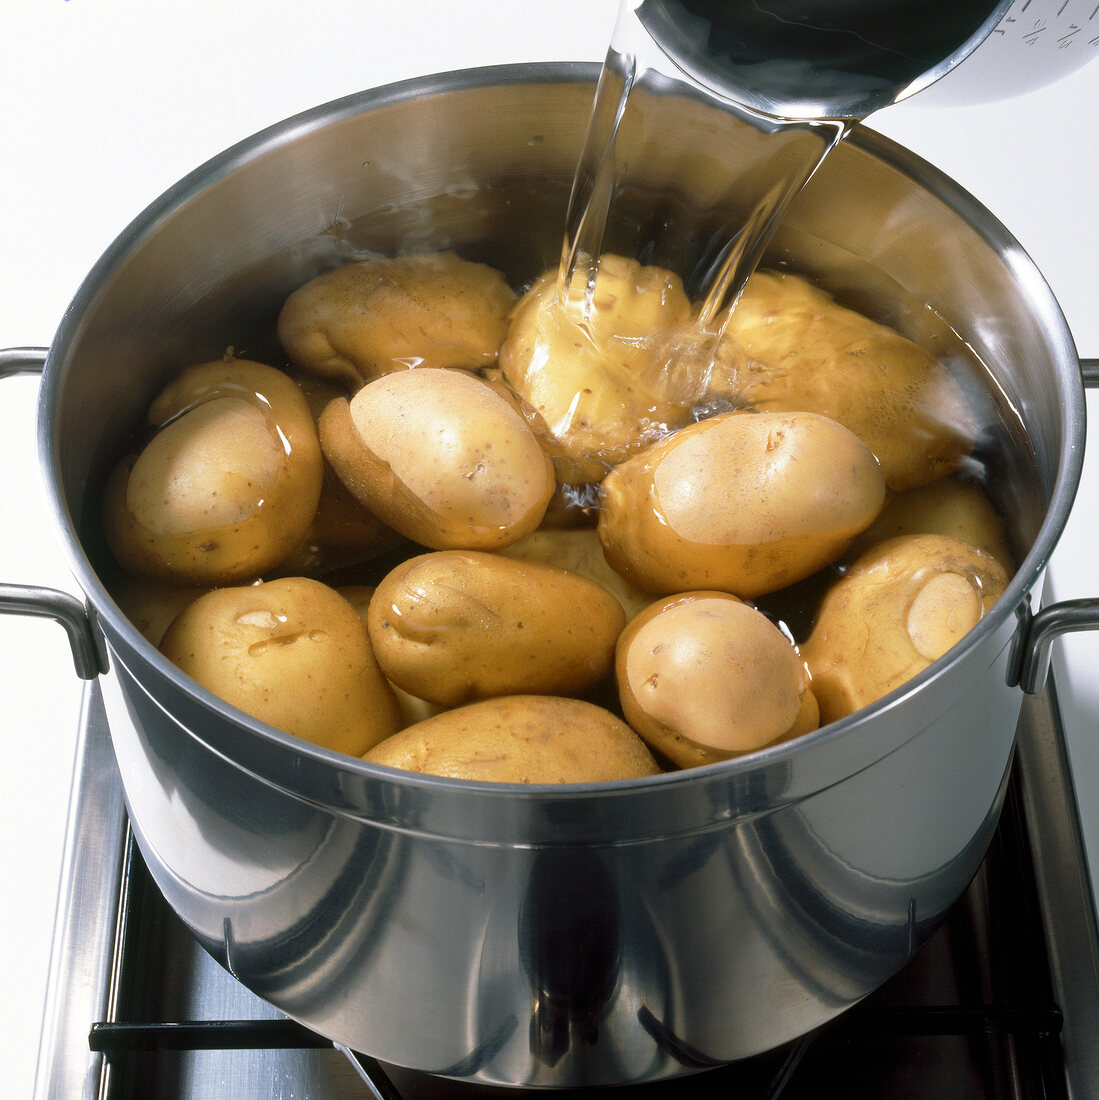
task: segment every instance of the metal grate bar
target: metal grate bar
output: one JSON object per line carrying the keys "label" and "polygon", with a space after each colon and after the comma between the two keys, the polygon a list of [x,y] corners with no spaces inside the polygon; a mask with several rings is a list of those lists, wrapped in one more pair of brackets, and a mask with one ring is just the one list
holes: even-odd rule
{"label": "metal grate bar", "polygon": [[333,1048],[332,1042],[292,1020],[272,1020],[190,1021],[146,1023],[100,1022],[93,1024],[89,1036],[89,1046],[92,1051],[109,1054],[139,1051],[190,1050],[313,1049]]}
{"label": "metal grate bar", "polygon": [[[89,1048],[95,1052],[108,1054],[136,1051],[169,1050],[330,1049],[334,1043],[294,1020],[215,1020],[138,1023],[97,1021],[89,1033]],[[963,1006],[950,1005],[876,1008],[872,1013],[854,1010],[837,1026],[847,1034],[907,1036],[960,1036],[992,1033],[1041,1039],[1061,1034],[1063,1015],[1058,1006],[1038,1007],[995,1005]]]}
{"label": "metal grate bar", "polygon": [[966,1006],[945,1005],[933,1006],[875,1008],[873,1012],[852,1011],[849,1018],[844,1018],[845,1030],[862,1035],[891,1035],[914,1036],[994,1034],[1043,1038],[1059,1035],[1063,1025],[1063,1013],[1058,1005],[1040,1006],[987,1005]]}

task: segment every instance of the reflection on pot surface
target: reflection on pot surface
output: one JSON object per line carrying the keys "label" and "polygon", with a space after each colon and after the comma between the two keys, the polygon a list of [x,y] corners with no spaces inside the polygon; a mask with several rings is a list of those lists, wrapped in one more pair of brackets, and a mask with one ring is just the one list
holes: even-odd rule
{"label": "reflection on pot surface", "polygon": [[[638,1081],[744,1058],[795,1037],[857,1001],[901,967],[935,927],[978,867],[1001,804],[1013,739],[1005,716],[971,695],[955,704],[969,713],[967,750],[955,751],[956,727],[940,723],[906,740],[871,767],[874,783],[843,781],[797,796],[797,769],[750,770],[727,781],[682,785],[658,836],[620,843],[601,836],[583,795],[554,806],[519,797],[481,811],[472,833],[541,837],[542,843],[515,845],[439,835],[438,806],[385,783],[372,792],[397,828],[359,818],[363,792],[346,782],[341,813],[312,807],[212,754],[181,724],[171,738],[144,688],[119,668],[106,682],[114,696],[112,729],[134,827],[155,879],[203,945],[245,984],[284,1011],[357,1050],[385,1033],[387,1060],[447,1076],[526,1084]],[[545,843],[557,823],[573,834],[573,844]],[[433,1062],[425,1062],[425,1020],[434,1039]],[[708,825],[684,833],[672,823],[705,820]],[[946,756],[953,760],[949,777],[935,778]]]}

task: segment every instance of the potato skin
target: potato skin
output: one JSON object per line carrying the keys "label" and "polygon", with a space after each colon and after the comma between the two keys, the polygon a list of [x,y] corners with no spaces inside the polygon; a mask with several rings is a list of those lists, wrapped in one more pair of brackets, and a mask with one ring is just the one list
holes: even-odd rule
{"label": "potato skin", "polygon": [[147,640],[157,647],[174,619],[189,605],[210,590],[203,588],[189,588],[122,574],[109,583],[110,591],[122,612]]}
{"label": "potato skin", "polygon": [[801,647],[820,706],[822,722],[833,722],[875,701],[920,673],[978,624],[1002,593],[1009,579],[1006,570],[990,554],[948,536],[929,534],[892,538],[864,553],[824,597],[808,639]]}
{"label": "potato skin", "polygon": [[168,659],[219,698],[264,722],[326,748],[358,756],[401,726],[397,703],[374,658],[366,631],[355,609],[327,585],[307,578],[283,578],[262,584],[216,590],[198,599],[179,615],[165,633],[160,648]]}
{"label": "potato skin", "polygon": [[149,408],[149,422],[160,429],[139,456],[121,462],[109,476],[104,495],[104,528],[109,546],[120,564],[132,574],[150,579],[204,586],[235,584],[259,576],[284,560],[302,540],[314,515],[320,494],[323,468],[316,428],[304,396],[284,374],[272,367],[245,360],[225,360],[192,366],[166,387]]}
{"label": "potato skin", "polygon": [[376,588],[367,613],[368,630],[379,663],[389,680],[413,695],[445,707],[504,694],[581,695],[611,671],[615,642],[625,623],[625,614],[615,597],[593,581],[555,566],[472,551],[442,551],[414,557],[393,569]]}
{"label": "potato skin", "polygon": [[903,535],[926,534],[946,535],[960,540],[991,554],[1011,574],[1016,567],[1003,521],[982,489],[974,483],[945,478],[925,486],[891,495],[874,523],[859,535],[845,553],[845,558],[854,559],[880,542]]}
{"label": "potato skin", "polygon": [[687,423],[693,394],[679,392],[666,371],[667,341],[691,320],[691,308],[679,277],[670,271],[612,254],[600,256],[590,318],[581,313],[588,275],[586,268],[577,272],[564,309],[557,305],[557,268],[543,275],[515,306],[499,356],[499,369],[509,385],[542,417],[556,443],[553,453],[559,480],[570,485],[600,480],[608,469],[674,427]]}
{"label": "potato skin", "polygon": [[325,462],[321,493],[314,517],[302,541],[274,570],[268,571],[267,577],[308,575],[321,576],[369,561],[401,546],[406,540],[375,516],[351,495],[327,462]]}
{"label": "potato skin", "polygon": [[853,537],[873,521],[884,501],[884,482],[876,459],[854,435],[833,420],[810,413],[770,414],[738,411],[722,414],[691,425],[613,470],[603,482],[598,532],[608,563],[643,590],[667,595],[694,589],[717,589],[748,598],[780,589],[815,572],[838,557]]}
{"label": "potato skin", "polygon": [[612,569],[607,562],[596,531],[590,527],[573,528],[541,528],[518,542],[499,551],[502,556],[554,565],[589,578],[602,586],[618,599],[629,619],[651,604],[656,597],[638,588]]}
{"label": "potato skin", "polygon": [[826,415],[852,430],[878,458],[890,490],[901,491],[923,485],[953,472],[972,447],[977,425],[962,390],[946,366],[928,352],[894,330],[841,306],[829,295],[798,275],[758,272],[752,276],[726,322],[712,381],[714,391],[752,409],[775,411],[807,410]]}
{"label": "potato skin", "polygon": [[515,695],[481,701],[451,710],[411,726],[377,745],[363,756],[365,760],[395,768],[458,779],[521,784],[546,784],[606,782],[659,774],[660,769],[640,738],[622,721],[602,708],[579,700],[554,697]]}
{"label": "potato skin", "polygon": [[278,318],[278,335],[289,357],[305,369],[341,381],[353,390],[387,373],[421,366],[478,369],[492,364],[504,335],[514,295],[501,273],[486,265],[463,260],[451,252],[374,259],[345,265],[315,277],[288,297]]}
{"label": "potato skin", "polygon": [[[389,681],[399,708],[402,727],[413,724],[438,713],[445,708],[412,695]],[[338,593],[352,605],[366,628],[369,605],[375,591],[374,586],[362,585],[346,585],[338,588]]]}
{"label": "potato skin", "polygon": [[653,604],[628,624],[617,645],[616,675],[623,712],[630,726],[655,750],[683,769],[741,755],[816,729],[819,712],[805,666],[792,642],[763,614],[729,593],[704,591],[681,594]]}
{"label": "potato skin", "polygon": [[328,404],[318,424],[324,454],[351,494],[396,532],[422,545],[435,549],[497,549],[516,541],[538,526],[555,489],[552,464],[519,411],[493,386],[460,371],[426,368],[386,376],[362,388],[350,402],[339,398]]}
{"label": "potato skin", "polygon": [[[346,488],[328,462],[324,459],[321,491],[315,513],[305,536],[295,549],[277,568],[267,574],[268,579],[277,576],[322,576],[366,561],[399,546],[404,540],[361,504]],[[344,388],[333,381],[292,368],[287,374],[305,396],[315,423],[332,400],[347,396]]]}

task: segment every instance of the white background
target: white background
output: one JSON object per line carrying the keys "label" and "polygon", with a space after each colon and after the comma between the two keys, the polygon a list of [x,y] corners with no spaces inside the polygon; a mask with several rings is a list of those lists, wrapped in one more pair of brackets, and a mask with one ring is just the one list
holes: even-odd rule
{"label": "white background", "polygon": [[[7,4],[0,20],[0,347],[48,344],[67,304],[93,262],[134,215],[183,174],[236,141],[291,114],[342,95],[411,76],[477,65],[540,60],[601,60],[612,29],[618,0],[465,0],[461,2],[348,0],[220,0],[35,0]],[[911,147],[961,182],[1013,231],[1052,284],[1085,355],[1099,356],[1099,126],[1099,65],[1094,64],[1050,87],[1009,102],[950,110],[907,103],[876,117],[872,125]],[[31,1095],[80,694],[62,631],[53,623],[0,617],[0,884],[0,1020],[6,1096]],[[18,378],[0,385],[0,453],[4,535],[0,543],[0,580],[73,588],[44,504],[34,439],[35,379]],[[1092,468],[1086,491],[1050,573],[1059,598],[1099,593],[1099,580],[1091,579],[1099,468]],[[1099,691],[1093,682],[1099,651],[1091,637],[1075,636],[1059,646],[1084,716],[1099,713]],[[1081,794],[1092,793],[1088,835],[1099,849],[1099,729],[1085,716],[1076,753]]]}

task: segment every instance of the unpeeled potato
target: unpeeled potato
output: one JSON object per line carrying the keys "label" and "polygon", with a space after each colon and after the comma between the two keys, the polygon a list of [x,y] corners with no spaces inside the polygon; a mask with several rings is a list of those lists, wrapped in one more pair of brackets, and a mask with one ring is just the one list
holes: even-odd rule
{"label": "unpeeled potato", "polygon": [[388,678],[413,696],[446,706],[504,694],[581,695],[611,672],[615,644],[626,617],[616,598],[594,581],[555,566],[474,551],[442,551],[415,557],[395,567],[378,585],[368,606],[367,627],[379,663]]}
{"label": "unpeeled potato", "polygon": [[402,545],[406,540],[367,509],[351,494],[326,461],[319,501],[313,520],[300,543],[274,570],[268,571],[267,577],[306,575],[321,576],[371,560]]}
{"label": "unpeeled potato", "polygon": [[194,601],[206,593],[209,589],[184,587],[122,574],[110,584],[111,592],[123,613],[147,640],[157,647],[168,628],[177,616]]}
{"label": "unpeeled potato", "polygon": [[[314,516],[301,542],[270,576],[320,576],[370,559],[395,548],[404,540],[352,495],[326,459],[323,464],[322,487]],[[342,388],[331,381],[296,371],[291,376],[306,398],[315,421],[319,420],[325,408],[332,400],[346,396]]]}
{"label": "unpeeled potato", "polygon": [[[931,662],[976,623],[1007,580],[977,550],[888,544],[867,553],[828,597],[806,649],[819,686],[810,688],[797,649],[765,617],[739,600],[790,585],[870,540],[913,529],[951,530],[991,546],[995,532],[977,534],[941,482],[909,491],[954,469],[973,437],[969,411],[949,371],[926,353],[791,276],[756,276],[728,325],[718,361],[709,376],[689,360],[690,308],[676,275],[620,257],[602,256],[588,313],[577,281],[563,306],[554,300],[556,271],[542,279],[511,314],[496,386],[469,372],[493,364],[513,297],[498,272],[446,255],[348,265],[303,287],[284,307],[279,331],[294,358],[323,377],[307,388],[321,414],[327,468],[280,371],[245,361],[202,364],[166,389],[149,413],[158,433],[142,454],[118,467],[108,489],[107,535],[121,563],[136,574],[208,587],[317,567],[404,538],[439,550],[395,569],[377,591],[346,589],[346,598],[301,577],[187,595],[186,606],[163,635],[164,653],[206,688],[261,720],[327,747],[413,770],[508,782],[586,782],[653,774],[658,768],[636,736],[608,711],[550,695],[616,691],[608,674],[618,638],[618,691],[625,716],[653,747],[683,767],[759,749],[865,705]],[[552,512],[559,522],[591,517],[593,486],[606,473],[598,530],[536,531]],[[691,416],[729,405],[753,407],[690,424]],[[881,513],[886,481],[896,491],[888,514]],[[141,627],[155,640],[164,625],[151,619]],[[652,592],[681,594],[652,606]]]}
{"label": "unpeeled potato", "polygon": [[972,447],[976,432],[975,418],[955,377],[935,356],[893,330],[840,305],[826,293],[797,275],[756,272],[723,323],[723,338],[712,376],[712,389],[742,405],[766,411],[814,411],[838,421],[855,433],[879,460],[889,489],[900,491],[926,484],[954,471]]}
{"label": "unpeeled potato", "polygon": [[515,307],[499,356],[499,369],[509,385],[541,416],[556,444],[554,455],[559,480],[573,485],[601,479],[607,469],[688,419],[693,396],[679,392],[667,369],[668,340],[690,320],[691,308],[678,276],[669,271],[611,254],[601,255],[589,309],[585,310],[588,270],[578,270],[563,304],[557,300],[557,269],[542,276]]}
{"label": "unpeeled potato", "polygon": [[730,412],[691,425],[614,469],[603,482],[598,532],[608,563],[630,581],[644,590],[668,595],[693,589],[719,589],[747,598],[776,590],[803,579],[838,557],[853,537],[871,523],[882,507],[885,491],[880,466],[866,447],[846,428],[817,414]]}
{"label": "unpeeled potato", "polygon": [[255,585],[218,589],[196,600],[173,621],[160,644],[161,651],[186,674],[219,698],[258,719],[284,731],[336,751],[359,755],[400,727],[401,721],[395,698],[376,664],[365,628],[353,607],[330,587],[308,578],[286,578]]}
{"label": "unpeeled potato", "polygon": [[683,594],[653,604],[628,625],[617,645],[616,673],[623,712],[630,726],[652,747],[680,767],[691,767],[752,752],[817,728],[819,713],[805,667],[792,641],[759,611],[728,593],[703,591]]}
{"label": "unpeeled potato", "polygon": [[[446,708],[413,695],[392,682],[388,681],[396,699],[400,711],[402,727],[411,725],[439,713]],[[369,605],[376,589],[372,586],[364,585],[346,585],[338,588],[338,593],[352,605],[364,626],[367,626]]]}
{"label": "unpeeled potato", "polygon": [[527,784],[589,783],[629,779],[659,774],[660,769],[640,738],[622,721],[601,707],[577,699],[516,695],[485,700],[448,711],[407,728],[377,745],[363,756],[366,761],[395,768],[458,779]]}
{"label": "unpeeled potato", "polygon": [[877,545],[862,555],[825,595],[802,653],[813,679],[813,688],[820,706],[822,723],[834,721],[870,704],[911,679],[944,654],[975,627],[1001,595],[1009,579],[1006,570],[991,555],[957,539],[934,534],[896,537]]}
{"label": "unpeeled potato", "polygon": [[632,584],[608,564],[595,529],[590,527],[540,529],[498,552],[503,556],[552,565],[577,573],[601,585],[618,600],[628,620],[651,604],[656,597]]}
{"label": "unpeeled potato", "polygon": [[502,274],[489,266],[460,259],[453,251],[374,259],[345,265],[314,278],[289,296],[278,318],[278,334],[288,355],[301,366],[320,375],[340,380],[353,391],[363,384],[386,373],[417,367],[454,367],[474,370],[494,363],[514,296]]}
{"label": "unpeeled potato", "polygon": [[166,387],[149,408],[148,420],[158,430],[139,455],[123,460],[110,475],[104,493],[104,526],[108,544],[121,565],[135,575],[177,584],[226,585],[252,579],[280,564],[302,541],[315,512],[322,487],[322,460],[316,429],[305,398],[285,374],[269,366],[245,360],[224,360],[192,366]]}
{"label": "unpeeled potato", "polygon": [[1010,573],[1014,571],[1015,563],[1003,521],[984,491],[974,483],[945,478],[919,488],[891,495],[876,520],[857,537],[846,553],[849,558],[857,557],[876,544],[901,535],[924,534],[940,534],[961,540],[990,554]]}
{"label": "unpeeled potato", "polygon": [[327,406],[318,424],[324,454],[350,493],[395,531],[421,545],[436,549],[497,549],[520,539],[538,527],[556,487],[551,463],[523,416],[498,388],[461,371],[425,368],[382,377],[359,390],[351,400],[336,399]]}

